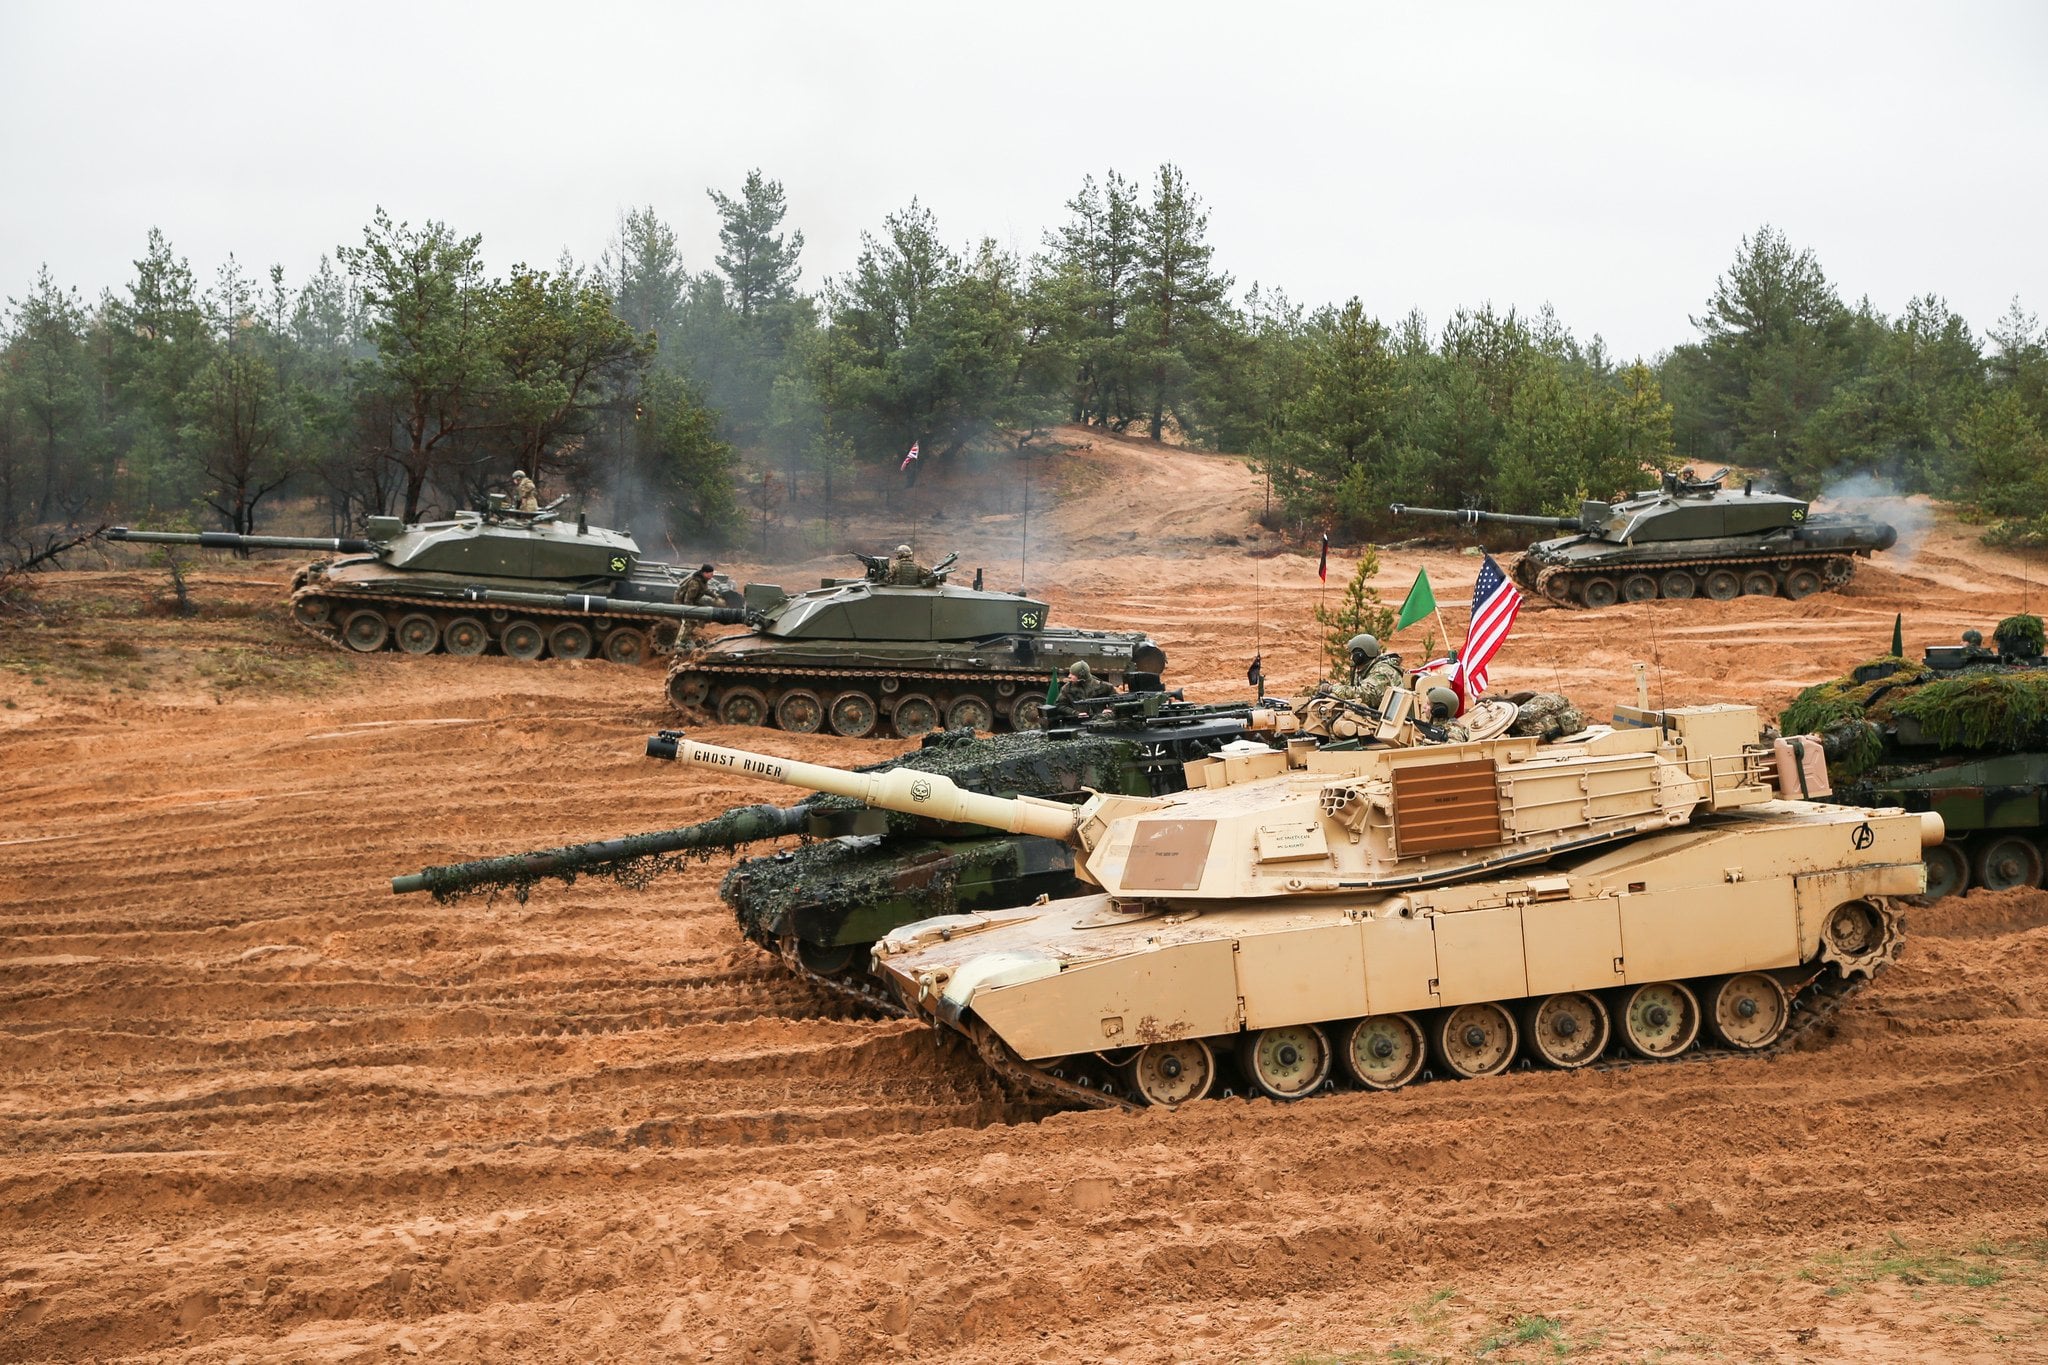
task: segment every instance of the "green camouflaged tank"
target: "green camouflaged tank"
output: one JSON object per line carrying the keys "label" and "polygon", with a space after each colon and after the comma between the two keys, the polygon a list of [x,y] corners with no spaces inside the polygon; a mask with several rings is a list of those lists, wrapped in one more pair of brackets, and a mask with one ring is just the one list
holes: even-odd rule
{"label": "green camouflaged tank", "polygon": [[1998,624],[1991,648],[1968,636],[1962,644],[1928,647],[1919,663],[1895,655],[1872,659],[1844,677],[1804,690],[1779,717],[1782,733],[1820,735],[1837,801],[1861,805],[1892,805],[1942,815],[1948,840],[1926,852],[1929,898],[1958,893],[1974,885],[1994,889],[2041,885],[2048,860],[2048,665],[2044,665],[2042,618],[2018,614]]}

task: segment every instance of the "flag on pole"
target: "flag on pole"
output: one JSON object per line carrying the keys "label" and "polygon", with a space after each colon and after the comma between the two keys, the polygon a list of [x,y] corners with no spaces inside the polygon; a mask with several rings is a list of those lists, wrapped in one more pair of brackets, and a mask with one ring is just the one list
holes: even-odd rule
{"label": "flag on pole", "polygon": [[1261,653],[1255,655],[1247,670],[1247,684],[1259,690],[1259,694],[1263,697],[1263,686],[1264,678]]}
{"label": "flag on pole", "polygon": [[1328,557],[1329,543],[1327,533],[1321,535],[1321,550],[1318,568],[1318,578],[1326,586],[1328,573]]}
{"label": "flag on pole", "polygon": [[1425,569],[1420,569],[1402,605],[1397,620],[1396,630],[1401,629],[1425,618],[1437,609],[1437,603]]}
{"label": "flag on pole", "polygon": [[899,472],[907,471],[913,462],[917,461],[920,457],[919,444],[915,441],[899,466]]}
{"label": "flag on pole", "polygon": [[1488,664],[1510,632],[1523,596],[1490,555],[1486,555],[1475,585],[1471,621],[1453,682],[1463,702],[1467,704],[1486,690]]}

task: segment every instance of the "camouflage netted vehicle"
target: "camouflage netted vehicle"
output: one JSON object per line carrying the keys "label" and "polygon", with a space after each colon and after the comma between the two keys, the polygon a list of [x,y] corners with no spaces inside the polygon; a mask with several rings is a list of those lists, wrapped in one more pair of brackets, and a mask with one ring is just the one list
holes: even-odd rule
{"label": "camouflage netted vehicle", "polygon": [[968,1039],[1001,1075],[1048,1100],[1094,1105],[1179,1105],[1239,1086],[1286,1101],[1341,1083],[1386,1090],[1425,1076],[1494,1076],[1521,1060],[1562,1069],[1598,1065],[1617,1052],[1655,1061],[1707,1047],[1735,1055],[1781,1047],[1896,957],[1904,936],[1896,899],[1923,889],[1922,845],[1941,837],[1938,817],[1779,799],[1780,760],[1751,707],[1709,706],[1633,712],[1630,727],[1594,727],[1566,742],[1517,737],[1427,745],[1410,730],[1373,745],[1216,754],[1189,767],[1186,791],[1161,797],[1106,792],[1079,804],[962,792],[942,776],[903,769],[862,775],[697,743],[670,731],[649,742],[649,755],[834,793],[882,809],[1065,841],[1077,850],[1077,871],[1100,892],[1028,907],[934,917],[894,930],[875,946],[874,970],[909,1012]]}
{"label": "camouflage netted vehicle", "polygon": [[1659,488],[1640,492],[1617,503],[1585,501],[1577,517],[1528,516],[1393,504],[1392,514],[1445,518],[1469,525],[1497,524],[1563,530],[1573,534],[1532,544],[1514,563],[1511,573],[1524,588],[1565,605],[1596,608],[1660,598],[1730,600],[1739,596],[1782,596],[1796,600],[1845,585],[1854,573],[1856,558],[1896,544],[1895,528],[1861,518],[1809,513],[1807,501],[1781,494],[1722,488],[1725,471],[1703,480],[1667,473]]}
{"label": "camouflage netted vehicle", "polygon": [[672,602],[681,574],[672,566],[643,560],[632,536],[577,520],[563,523],[552,508],[534,512],[512,511],[494,494],[483,511],[459,512],[453,520],[408,524],[393,516],[370,516],[364,538],[245,536],[222,532],[178,533],[113,529],[109,539],[234,550],[287,549],[327,552],[340,557],[319,559],[296,571],[289,607],[297,624],[328,642],[362,653],[394,648],[408,654],[478,655],[494,650],[518,659],[599,657],[631,665],[651,656],[650,630],[688,619],[743,625],[754,618],[728,583],[718,606],[681,607]]}
{"label": "camouflage netted vehicle", "polygon": [[1949,841],[1927,851],[1927,895],[1935,898],[1978,886],[1994,889],[2042,885],[2048,847],[2048,666],[2044,666],[2042,618],[2019,614],[2000,623],[1988,649],[1973,630],[1959,645],[1929,647],[1919,662],[1891,655],[1872,659],[1848,675],[1802,692],[1779,718],[1784,733],[1820,736],[1830,778],[1841,800],[1939,813],[1949,831]]}
{"label": "camouflage netted vehicle", "polygon": [[[601,876],[635,886],[748,843],[798,834],[809,840],[795,848],[742,860],[726,873],[719,889],[747,937],[828,987],[890,1006],[866,974],[873,943],[898,926],[936,914],[1011,907],[1079,891],[1072,849],[1063,842],[868,807],[841,796],[817,794],[789,807],[741,806],[698,824],[606,841],[432,868],[393,880],[394,892],[430,891],[440,899],[505,889],[522,900],[540,880]],[[1153,693],[1091,703],[1092,718],[1047,729],[980,737],[961,730],[929,735],[917,751],[858,771],[876,773],[900,769],[945,777],[963,789],[990,794],[1080,798],[1088,790],[1152,796],[1183,789],[1186,765],[1246,736],[1252,706],[1189,706]]]}
{"label": "camouflage netted vehicle", "polygon": [[768,725],[805,734],[822,730],[848,737],[917,736],[937,729],[1033,729],[1045,704],[1049,678],[1077,662],[1086,663],[1098,679],[1139,690],[1159,688],[1167,657],[1144,633],[1051,628],[1048,603],[1017,594],[958,587],[947,581],[955,556],[932,568],[919,585],[890,582],[887,561],[860,555],[869,568],[864,577],[826,579],[819,588],[792,594],[772,585],[748,584],[745,603],[762,615],[755,630],[711,640],[685,639],[666,678],[669,701],[684,714],[700,712],[723,724]]}

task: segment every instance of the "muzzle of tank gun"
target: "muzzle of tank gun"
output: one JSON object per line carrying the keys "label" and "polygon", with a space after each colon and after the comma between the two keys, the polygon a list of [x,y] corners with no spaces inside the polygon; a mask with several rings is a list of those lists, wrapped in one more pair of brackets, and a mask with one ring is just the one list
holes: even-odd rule
{"label": "muzzle of tank gun", "polygon": [[672,761],[677,761],[680,741],[686,736],[683,730],[663,730],[649,739],[646,748],[646,757]]}

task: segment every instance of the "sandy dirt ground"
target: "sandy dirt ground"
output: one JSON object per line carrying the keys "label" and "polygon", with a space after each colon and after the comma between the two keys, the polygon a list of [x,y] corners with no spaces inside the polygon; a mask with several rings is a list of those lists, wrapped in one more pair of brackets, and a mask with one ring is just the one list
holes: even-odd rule
{"label": "sandy dirt ground", "polygon": [[[450,906],[389,894],[387,877],[432,863],[669,826],[787,792],[644,760],[644,735],[667,722],[654,667],[342,655],[284,623],[286,560],[195,569],[196,621],[158,611],[162,573],[117,565],[48,577],[49,623],[0,625],[0,1358],[1171,1361],[2048,1360],[2048,892],[1979,893],[1914,912],[1904,959],[1787,1055],[1328,1095],[1293,1106],[1220,1099],[1173,1113],[1052,1113],[1016,1104],[961,1051],[818,994],[741,940],[714,891],[722,863],[633,892],[602,882]],[[1067,624],[1152,628],[1191,699],[1236,698],[1255,647],[1281,682],[1315,676],[1314,560],[1253,529],[1261,489],[1242,462],[1099,439],[1061,460],[1068,501],[1034,519],[1030,580]],[[1648,663],[1653,699],[1783,701],[1887,646],[1895,611],[1916,647],[2042,602],[2028,568],[1935,516],[1917,551],[1864,567],[1848,592],[1805,600],[1625,606],[1595,615],[1532,605],[1494,667],[1495,688],[1560,687],[1597,711],[1634,697],[1633,661]],[[1017,514],[945,520],[943,472],[929,472],[901,524],[871,527],[878,549],[913,534],[929,559],[951,546],[1009,587],[1023,526]],[[1394,599],[1426,564],[1456,632],[1478,560],[1453,548],[1390,550],[1378,583]],[[709,728],[712,740],[850,764],[902,746]],[[737,570],[797,586],[841,566],[824,560]],[[1336,553],[1332,602],[1354,561]]]}

